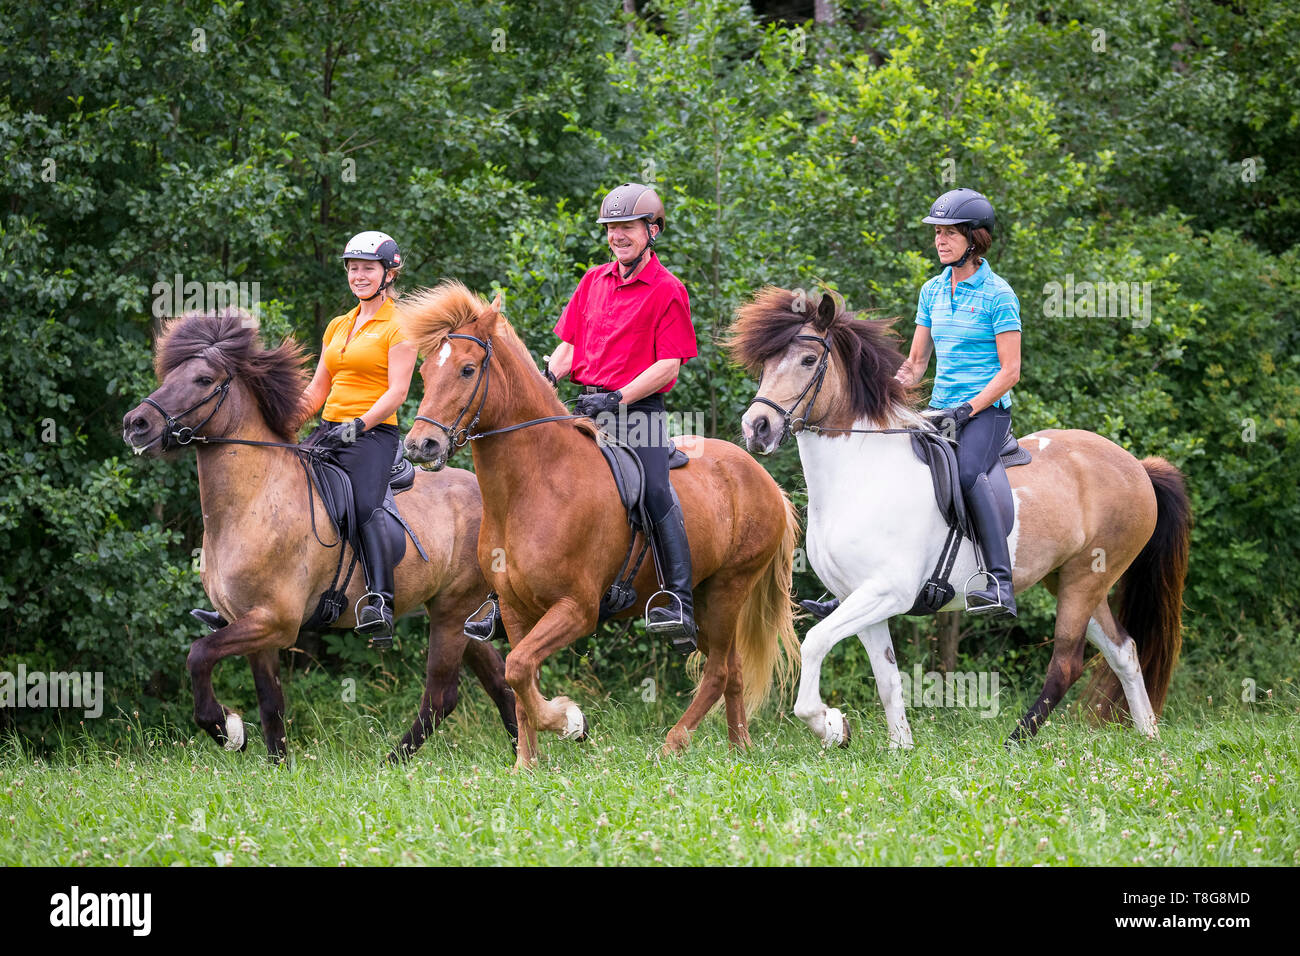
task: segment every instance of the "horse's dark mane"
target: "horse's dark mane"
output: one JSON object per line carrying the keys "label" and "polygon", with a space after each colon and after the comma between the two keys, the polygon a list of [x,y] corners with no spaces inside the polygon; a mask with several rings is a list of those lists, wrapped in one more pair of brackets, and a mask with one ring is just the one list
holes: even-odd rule
{"label": "horse's dark mane", "polygon": [[[890,320],[864,319],[848,310],[837,297],[834,317],[830,323],[832,352],[845,377],[851,414],[854,419],[867,417],[875,421],[885,421],[894,417],[899,411],[912,409],[912,392],[894,377],[903,360],[899,347],[900,339]],[[724,343],[732,358],[752,375],[758,376],[767,360],[784,352],[804,326],[816,319],[816,311],[808,308],[797,309],[796,304],[804,304],[805,296],[790,290],[767,286],[757,292],[751,301],[740,307]],[[808,329],[807,334],[824,334]]]}
{"label": "horse's dark mane", "polygon": [[249,387],[270,430],[285,441],[292,441],[300,421],[300,399],[308,380],[303,367],[308,357],[300,345],[290,337],[271,350],[264,348],[255,319],[243,310],[229,309],[219,313],[188,313],[167,323],[158,342],[155,357],[155,371],[160,381],[181,364],[195,358],[204,358],[222,373],[240,379]]}

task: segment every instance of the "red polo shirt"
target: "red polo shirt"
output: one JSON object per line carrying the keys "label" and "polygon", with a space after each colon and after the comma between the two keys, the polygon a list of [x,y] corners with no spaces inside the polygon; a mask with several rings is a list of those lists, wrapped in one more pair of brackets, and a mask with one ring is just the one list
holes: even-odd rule
{"label": "red polo shirt", "polygon": [[[687,291],[681,281],[663,267],[653,252],[644,268],[631,281],[622,281],[616,261],[590,269],[582,278],[554,330],[563,341],[574,346],[571,376],[575,382],[614,390],[621,389],[657,361],[667,359],[687,360],[698,354]],[[677,379],[658,391],[667,393]]]}

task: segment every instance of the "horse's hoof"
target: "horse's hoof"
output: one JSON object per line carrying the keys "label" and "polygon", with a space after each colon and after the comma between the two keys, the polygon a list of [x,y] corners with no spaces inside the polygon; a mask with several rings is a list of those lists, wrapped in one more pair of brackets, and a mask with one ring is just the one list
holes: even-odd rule
{"label": "horse's hoof", "polygon": [[587,739],[588,727],[585,716],[576,704],[570,704],[566,707],[565,714],[566,726],[564,731],[559,735],[562,740],[570,740],[583,741]]}
{"label": "horse's hoof", "polygon": [[247,747],[247,739],[242,718],[237,714],[229,712],[226,716],[226,729],[225,733],[226,739],[222,745],[225,750],[233,752],[241,752]]}
{"label": "horse's hoof", "polygon": [[823,745],[826,747],[847,745],[849,736],[848,723],[838,709],[832,708],[827,710],[823,719],[824,732],[822,736]]}

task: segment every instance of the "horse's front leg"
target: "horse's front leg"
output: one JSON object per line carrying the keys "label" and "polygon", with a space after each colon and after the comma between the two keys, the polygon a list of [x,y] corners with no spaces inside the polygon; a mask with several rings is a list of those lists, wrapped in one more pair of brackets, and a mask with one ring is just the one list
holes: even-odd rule
{"label": "horse's front leg", "polygon": [[268,649],[292,644],[293,634],[285,644],[281,639],[288,631],[269,610],[259,608],[222,628],[195,641],[187,657],[187,665],[192,681],[195,723],[227,750],[242,751],[248,745],[242,717],[222,705],[216,698],[212,688],[211,676],[216,663],[229,656],[253,654]]}
{"label": "horse's front leg", "polygon": [[287,744],[284,720],[284,696],[280,678],[279,648],[273,648],[248,654],[248,659],[253,676],[258,699],[263,734],[269,757],[274,763],[283,763],[286,756]]}
{"label": "horse's front leg", "polygon": [[[827,708],[820,695],[820,672],[823,659],[835,645],[849,636],[867,632],[870,627],[882,624],[887,617],[904,609],[897,607],[898,599],[891,594],[883,593],[871,582],[860,587],[847,597],[832,614],[809,630],[802,645],[800,687],[794,710],[796,715],[807,724],[825,745],[847,746],[851,732],[848,722],[838,709]],[[888,632],[886,627],[885,641],[888,645]],[[898,683],[896,665],[893,672]],[[873,667],[877,664],[873,655]]]}
{"label": "horse's front leg", "polygon": [[[581,710],[571,699],[562,696],[548,702],[541,693],[536,679],[541,664],[553,654],[595,628],[595,601],[590,602],[591,610],[585,610],[573,598],[564,598],[548,609],[506,658],[505,674],[525,719],[519,721],[520,734],[516,768],[530,767],[537,762],[536,734],[539,729],[558,733],[562,739],[586,739],[587,721]],[[506,625],[510,627],[513,614],[506,614],[503,608]]]}
{"label": "horse's front leg", "polygon": [[913,741],[910,726],[905,714],[901,681],[887,621],[882,621],[868,627],[859,634],[859,639],[868,652],[882,705],[886,714],[890,747],[912,749]]}

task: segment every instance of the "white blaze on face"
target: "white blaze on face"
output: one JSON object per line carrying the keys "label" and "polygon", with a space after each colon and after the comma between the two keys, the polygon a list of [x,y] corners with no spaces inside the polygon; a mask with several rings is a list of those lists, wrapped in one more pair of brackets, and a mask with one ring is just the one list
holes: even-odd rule
{"label": "white blaze on face", "polygon": [[446,342],[440,350],[438,354],[439,355],[438,366],[440,367],[444,365],[451,353],[451,347],[450,342]]}

